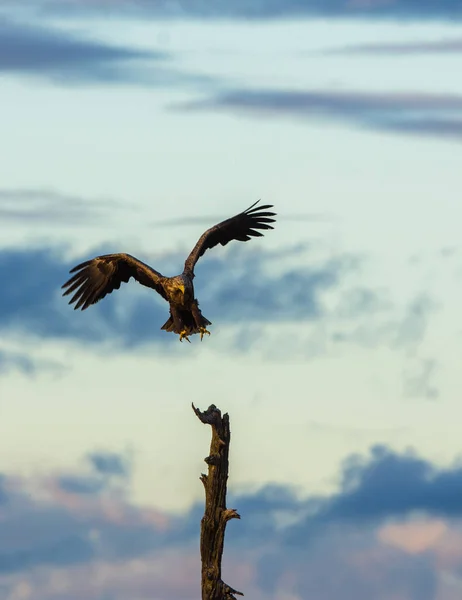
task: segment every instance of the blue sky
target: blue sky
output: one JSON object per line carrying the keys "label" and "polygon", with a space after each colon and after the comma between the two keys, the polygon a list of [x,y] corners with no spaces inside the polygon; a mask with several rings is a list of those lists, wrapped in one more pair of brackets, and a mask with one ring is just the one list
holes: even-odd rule
{"label": "blue sky", "polygon": [[[198,529],[203,506],[202,471],[211,433],[195,419],[190,402],[203,409],[213,402],[230,414],[232,434],[229,502],[243,517],[228,526],[223,577],[232,586],[257,599],[300,600],[310,597],[339,600],[457,600],[462,591],[462,550],[459,369],[462,346],[459,304],[462,269],[460,244],[462,109],[462,10],[449,0],[229,2],[69,1],[26,0],[0,3],[0,73],[2,77],[0,220],[0,437],[4,449],[0,456],[0,591],[7,600],[178,600],[197,598],[199,581]],[[169,315],[165,301],[132,282],[87,311],[75,313],[60,293],[71,267],[100,253],[129,252],[167,275],[175,274],[205,228],[250,206],[260,198],[278,213],[276,228],[260,239],[211,250],[197,263],[195,287],[203,314],[212,321],[211,336],[188,345],[159,329]]]}

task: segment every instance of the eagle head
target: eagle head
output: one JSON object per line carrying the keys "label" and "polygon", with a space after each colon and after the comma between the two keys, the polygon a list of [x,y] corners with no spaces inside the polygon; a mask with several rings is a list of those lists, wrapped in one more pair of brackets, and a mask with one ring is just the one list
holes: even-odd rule
{"label": "eagle head", "polygon": [[174,302],[181,304],[187,303],[190,297],[193,293],[190,282],[184,277],[180,275],[172,279],[170,285],[170,292]]}

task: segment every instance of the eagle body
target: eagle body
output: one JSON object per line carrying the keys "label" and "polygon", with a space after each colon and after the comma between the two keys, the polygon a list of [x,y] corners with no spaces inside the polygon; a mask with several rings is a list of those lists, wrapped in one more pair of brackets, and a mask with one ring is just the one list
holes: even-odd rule
{"label": "eagle body", "polygon": [[163,277],[161,283],[170,303],[173,304],[179,308],[186,308],[190,307],[191,303],[194,299],[194,289],[192,277],[183,274],[172,277]]}
{"label": "eagle body", "polygon": [[124,253],[101,255],[77,265],[69,272],[74,275],[61,287],[65,289],[63,296],[73,293],[69,304],[75,303],[74,309],[84,310],[99,301],[132,277],[144,286],[152,288],[169,303],[170,317],[160,329],[178,334],[181,342],[185,337],[189,342],[189,335],[199,333],[202,340],[204,334],[210,334],[206,327],[212,323],[202,315],[197,299],[195,298],[193,280],[195,276],[194,269],[196,263],[206,250],[220,244],[224,246],[232,240],[247,241],[253,237],[261,237],[260,229],[273,229],[270,223],[274,222],[275,213],[267,211],[273,205],[266,205],[255,208],[257,202],[245,211],[210,228],[201,237],[185,261],[183,273],[172,277],[166,277],[148,265],[131,255]]}
{"label": "eagle body", "polygon": [[[197,299],[195,299],[194,294],[193,275],[184,273],[173,277],[167,277],[163,279],[162,284],[170,305],[170,317],[161,329],[170,332],[178,333],[181,339],[195,333],[200,333],[202,338],[204,333],[208,333],[206,327],[212,323],[203,316],[199,308]],[[184,331],[183,336],[180,335]]]}

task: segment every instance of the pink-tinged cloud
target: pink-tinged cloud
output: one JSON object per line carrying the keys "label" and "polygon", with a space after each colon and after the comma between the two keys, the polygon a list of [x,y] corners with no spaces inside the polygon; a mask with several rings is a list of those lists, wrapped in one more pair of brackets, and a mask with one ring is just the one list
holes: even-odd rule
{"label": "pink-tinged cloud", "polygon": [[[198,549],[190,550],[185,549],[180,551],[167,551],[159,555],[134,559],[127,561],[96,561],[90,564],[77,566],[65,569],[47,568],[37,569],[27,575],[0,579],[0,585],[8,583],[11,599],[18,600],[98,600],[104,597],[113,600],[144,600],[148,599],[165,600],[196,600],[200,595],[200,584],[201,570]],[[254,567],[244,560],[230,560],[226,566],[226,577],[239,581],[248,591],[254,580]]]}
{"label": "pink-tinged cloud", "polygon": [[[411,453],[400,455],[377,446],[369,459],[351,458],[345,462],[339,492],[324,498],[299,499],[287,488],[273,486],[233,498],[243,517],[241,522],[227,531],[222,575],[226,582],[255,600],[303,600],[308,597],[332,600],[460,600],[459,574],[462,570],[462,527],[457,500],[462,475],[459,464],[443,470]],[[199,525],[203,506],[195,506],[185,515],[171,515],[151,507],[136,506],[129,501],[130,478],[97,480],[94,472],[83,474],[78,471],[47,476],[3,481],[0,528],[0,595],[11,600],[176,600],[192,600],[200,595]],[[304,514],[310,515],[282,528],[273,515],[282,510],[294,516]],[[416,508],[434,517],[410,519]]]}
{"label": "pink-tinged cloud", "polygon": [[459,521],[455,520],[431,519],[422,519],[408,522],[383,525],[378,531],[377,536],[380,541],[388,545],[402,550],[409,554],[418,554],[431,552],[434,557],[437,568],[444,570],[462,567],[462,527]]}
{"label": "pink-tinged cloud", "polygon": [[434,549],[448,530],[447,524],[441,520],[429,520],[395,524],[388,524],[379,529],[378,534],[378,539],[383,542],[412,554],[418,554],[426,551],[430,549]]}

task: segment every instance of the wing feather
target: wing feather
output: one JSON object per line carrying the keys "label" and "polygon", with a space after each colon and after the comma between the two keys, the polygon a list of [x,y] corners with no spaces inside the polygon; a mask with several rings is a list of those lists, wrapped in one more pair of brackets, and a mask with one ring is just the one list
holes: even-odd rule
{"label": "wing feather", "polygon": [[272,218],[277,214],[267,210],[273,208],[273,205],[268,205],[256,206],[259,200],[246,210],[208,229],[200,238],[188,257],[185,262],[185,271],[193,272],[196,263],[206,250],[214,247],[219,244],[224,246],[233,240],[246,242],[253,237],[262,237],[264,234],[257,230],[268,230],[274,228],[269,224],[276,221]]}
{"label": "wing feather", "polygon": [[63,296],[73,293],[69,304],[75,303],[74,310],[81,308],[83,310],[96,303],[113,291],[120,288],[121,284],[129,281],[131,276],[140,283],[157,291],[163,298],[167,299],[162,283],[163,276],[148,265],[128,254],[120,253],[99,256],[79,264],[69,271],[74,274],[62,287],[65,291]]}

